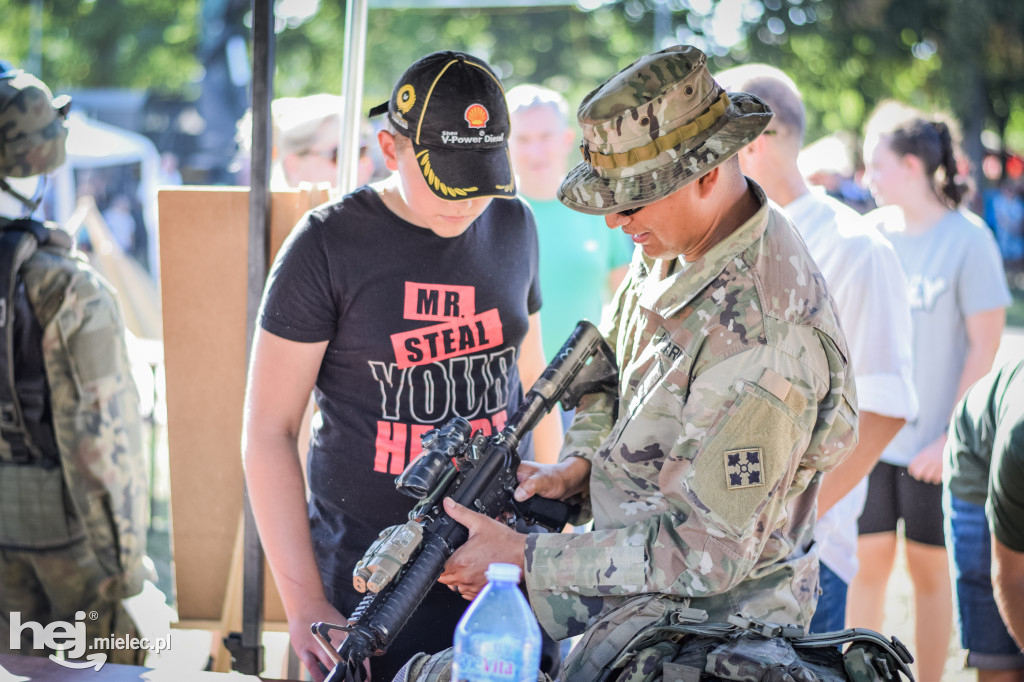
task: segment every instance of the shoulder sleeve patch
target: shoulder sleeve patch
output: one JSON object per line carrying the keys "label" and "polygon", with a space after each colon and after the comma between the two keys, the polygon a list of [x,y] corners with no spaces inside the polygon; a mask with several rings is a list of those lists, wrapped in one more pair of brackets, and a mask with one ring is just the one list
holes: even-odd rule
{"label": "shoulder sleeve patch", "polygon": [[724,452],[725,461],[726,485],[728,489],[737,489],[764,486],[764,472],[762,466],[762,453],[760,447],[731,450]]}
{"label": "shoulder sleeve patch", "polygon": [[739,399],[719,430],[710,440],[694,462],[688,483],[691,495],[698,499],[697,507],[705,510],[709,522],[736,538],[746,538],[758,527],[759,518],[778,495],[778,486],[790,468],[794,447],[807,441],[807,435],[780,399],[759,385],[747,384]]}

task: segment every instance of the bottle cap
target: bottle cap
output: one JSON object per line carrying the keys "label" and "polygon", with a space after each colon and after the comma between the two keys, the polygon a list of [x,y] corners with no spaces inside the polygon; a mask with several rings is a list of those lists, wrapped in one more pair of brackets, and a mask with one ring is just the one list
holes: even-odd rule
{"label": "bottle cap", "polygon": [[517,565],[505,563],[490,563],[486,573],[487,581],[500,581],[518,583],[520,579],[520,569]]}

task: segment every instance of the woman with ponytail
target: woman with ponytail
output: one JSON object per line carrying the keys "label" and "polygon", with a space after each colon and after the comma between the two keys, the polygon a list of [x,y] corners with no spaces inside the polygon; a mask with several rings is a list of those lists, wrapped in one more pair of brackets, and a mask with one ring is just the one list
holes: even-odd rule
{"label": "woman with ponytail", "polygon": [[942,455],[952,408],[970,385],[990,370],[1000,341],[1010,297],[998,248],[989,230],[961,210],[967,187],[959,179],[950,126],[897,103],[884,103],[872,115],[865,132],[866,179],[880,208],[866,216],[892,243],[906,273],[913,325],[914,381],[920,405],[917,418],[907,423],[889,444],[869,478],[867,503],[859,522],[858,557],[861,569],[850,587],[848,606],[849,626],[883,629],[886,588],[897,552],[897,521],[903,519],[907,563],[914,590],[916,634],[913,651],[917,660],[919,681],[937,682],[941,679],[952,627],[952,594],[943,527],[942,494]]}

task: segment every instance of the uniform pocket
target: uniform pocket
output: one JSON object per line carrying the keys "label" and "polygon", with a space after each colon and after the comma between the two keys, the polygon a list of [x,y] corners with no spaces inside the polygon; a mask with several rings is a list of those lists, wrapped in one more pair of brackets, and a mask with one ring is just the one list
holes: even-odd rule
{"label": "uniform pocket", "polygon": [[12,465],[0,465],[0,546],[24,549],[52,549],[66,546],[84,537],[83,530],[76,521],[64,485],[63,473],[60,467],[44,468],[36,466]]}
{"label": "uniform pocket", "polygon": [[646,572],[647,560],[645,546],[635,546],[580,548],[565,551],[562,559],[563,564],[559,571],[559,584],[584,588],[595,588],[613,583],[619,590],[632,588],[640,591],[646,583]]}

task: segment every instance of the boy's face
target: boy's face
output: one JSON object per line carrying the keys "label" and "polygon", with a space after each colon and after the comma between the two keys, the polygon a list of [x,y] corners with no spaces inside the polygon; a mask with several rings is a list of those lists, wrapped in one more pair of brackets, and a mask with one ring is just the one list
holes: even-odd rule
{"label": "boy's face", "polygon": [[398,212],[400,217],[416,225],[429,229],[439,236],[449,238],[461,235],[487,208],[492,201],[492,197],[452,201],[441,199],[432,192],[423,177],[411,143],[405,138],[396,144],[396,137],[387,131],[382,131],[377,135],[388,170],[397,170],[400,178],[403,204]]}

